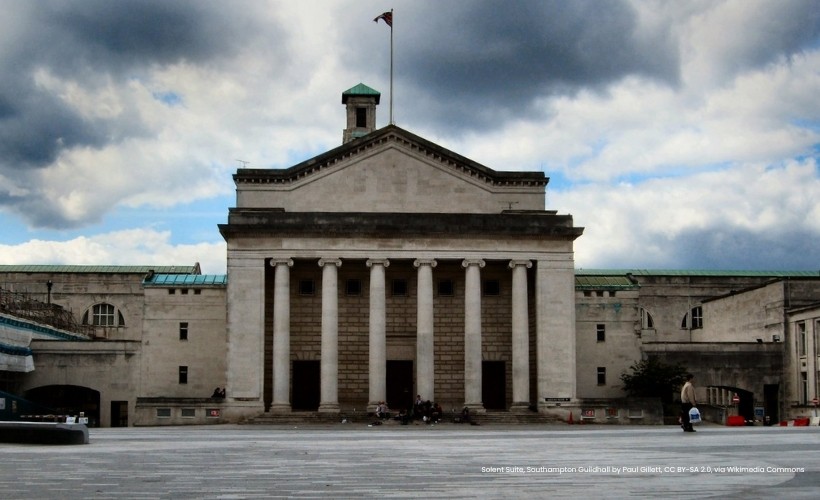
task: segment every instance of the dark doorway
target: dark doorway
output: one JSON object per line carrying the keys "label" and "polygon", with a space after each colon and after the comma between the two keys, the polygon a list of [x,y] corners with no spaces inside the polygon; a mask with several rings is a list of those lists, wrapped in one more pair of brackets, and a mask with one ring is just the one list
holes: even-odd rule
{"label": "dark doorway", "polygon": [[321,368],[320,361],[316,360],[297,360],[293,362],[292,385],[291,405],[293,410],[305,410],[314,411],[318,410],[320,402],[321,380]]}
{"label": "dark doorway", "polygon": [[506,382],[505,361],[482,361],[482,396],[483,404],[486,409],[506,409]]}
{"label": "dark doorway", "polygon": [[387,404],[390,409],[396,411],[403,409],[410,409],[414,403],[413,382],[413,360],[388,360],[386,363],[386,392]]}
{"label": "dark doorway", "polygon": [[779,422],[779,384],[764,384],[764,425],[777,425]]}
{"label": "dark doorway", "polygon": [[34,403],[54,409],[59,415],[79,416],[82,412],[88,419],[88,427],[99,427],[100,413],[100,395],[99,391],[80,386],[66,385],[52,385],[37,388],[26,391],[25,398]]}
{"label": "dark doorway", "polygon": [[128,401],[111,401],[110,407],[111,421],[111,427],[128,427]]}

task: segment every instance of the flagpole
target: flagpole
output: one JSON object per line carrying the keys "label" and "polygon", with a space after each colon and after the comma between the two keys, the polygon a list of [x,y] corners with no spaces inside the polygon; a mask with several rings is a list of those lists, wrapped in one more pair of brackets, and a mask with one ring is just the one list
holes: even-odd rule
{"label": "flagpole", "polygon": [[390,115],[390,119],[389,123],[392,125],[394,124],[393,113],[393,27],[392,23],[393,17],[393,9],[391,8],[391,20],[390,55]]}

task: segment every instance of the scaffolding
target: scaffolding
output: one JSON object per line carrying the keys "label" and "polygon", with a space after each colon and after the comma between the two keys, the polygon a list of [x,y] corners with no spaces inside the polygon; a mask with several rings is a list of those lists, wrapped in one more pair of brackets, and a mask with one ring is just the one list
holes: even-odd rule
{"label": "scaffolding", "polygon": [[84,325],[78,322],[71,312],[67,311],[61,306],[55,304],[47,303],[32,298],[31,294],[8,291],[0,287],[0,312],[65,331],[84,335],[90,338],[94,336],[94,327],[90,325]]}

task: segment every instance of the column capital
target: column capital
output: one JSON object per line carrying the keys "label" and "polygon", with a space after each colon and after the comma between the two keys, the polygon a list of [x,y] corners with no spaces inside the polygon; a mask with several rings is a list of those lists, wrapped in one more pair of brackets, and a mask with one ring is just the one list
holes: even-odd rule
{"label": "column capital", "polygon": [[437,265],[437,261],[434,259],[416,259],[413,264],[416,268],[420,267],[424,265],[430,266],[431,268],[435,268]]}
{"label": "column capital", "polygon": [[389,259],[369,259],[365,262],[367,267],[371,267],[375,265],[381,265],[386,268],[389,267],[390,263]]}
{"label": "column capital", "polygon": [[337,258],[323,258],[319,259],[318,264],[320,267],[324,267],[326,265],[336,265],[334,266],[339,267],[343,264],[342,263],[341,259]]}
{"label": "column capital", "polygon": [[462,263],[463,268],[468,268],[469,266],[476,265],[480,267],[481,268],[485,267],[485,261],[482,259],[464,259]]}
{"label": "column capital", "polygon": [[509,268],[513,269],[514,268],[518,266],[526,266],[528,269],[532,267],[532,261],[530,260],[516,260],[514,259],[509,262]]}
{"label": "column capital", "polygon": [[275,267],[281,265],[286,265],[291,268],[294,264],[293,260],[289,258],[271,258],[269,263],[271,267]]}

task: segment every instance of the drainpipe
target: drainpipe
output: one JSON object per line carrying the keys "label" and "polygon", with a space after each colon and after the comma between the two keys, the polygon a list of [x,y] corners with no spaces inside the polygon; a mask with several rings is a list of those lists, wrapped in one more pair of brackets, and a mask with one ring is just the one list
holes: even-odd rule
{"label": "drainpipe", "polygon": [[46,284],[47,288],[47,304],[51,306],[51,295],[53,284],[52,280],[48,280]]}

